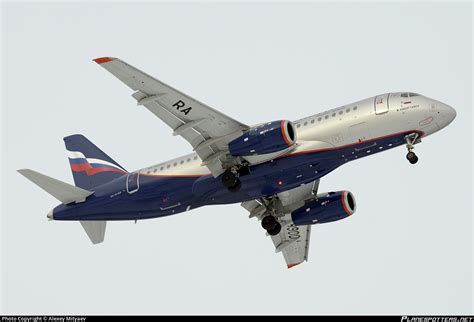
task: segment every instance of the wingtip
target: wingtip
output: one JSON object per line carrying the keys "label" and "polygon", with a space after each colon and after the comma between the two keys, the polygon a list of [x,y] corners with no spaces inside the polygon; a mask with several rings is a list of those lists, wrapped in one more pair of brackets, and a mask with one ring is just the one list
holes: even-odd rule
{"label": "wingtip", "polygon": [[289,269],[298,265],[302,263],[303,262],[299,262],[299,263],[288,264],[287,267]]}
{"label": "wingtip", "polygon": [[96,58],[92,60],[96,62],[96,63],[101,64],[112,61],[116,58],[110,57],[98,57],[100,58]]}

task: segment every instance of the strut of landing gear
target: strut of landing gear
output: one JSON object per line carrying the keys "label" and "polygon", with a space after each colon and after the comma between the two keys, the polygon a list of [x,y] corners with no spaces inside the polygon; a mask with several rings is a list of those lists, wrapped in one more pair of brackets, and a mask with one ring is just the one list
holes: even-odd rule
{"label": "strut of landing gear", "polygon": [[240,190],[241,186],[241,182],[238,177],[236,172],[235,172],[230,169],[227,169],[223,174],[221,180],[223,185],[231,192],[236,192]]}
{"label": "strut of landing gear", "polygon": [[407,160],[412,164],[414,164],[418,162],[418,158],[414,152],[413,153],[414,145],[419,137],[418,133],[414,133],[409,135],[405,138],[407,143],[406,146],[408,150],[408,152],[406,156]]}

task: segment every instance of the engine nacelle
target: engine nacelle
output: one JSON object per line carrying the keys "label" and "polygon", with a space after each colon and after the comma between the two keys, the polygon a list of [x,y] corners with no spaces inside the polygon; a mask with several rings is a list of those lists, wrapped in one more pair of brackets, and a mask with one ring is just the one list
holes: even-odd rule
{"label": "engine nacelle", "polygon": [[231,155],[236,156],[246,156],[266,154],[281,151],[289,147],[293,146],[296,140],[296,133],[293,125],[290,121],[284,120],[269,122],[254,128],[232,141],[228,144]]}
{"label": "engine nacelle", "polygon": [[305,205],[297,209],[291,213],[292,222],[296,225],[307,225],[325,223],[336,221],[347,217],[353,214],[356,209],[356,205],[354,197],[350,191],[340,191],[338,192],[330,192],[326,194],[319,195],[314,199],[306,202]]}

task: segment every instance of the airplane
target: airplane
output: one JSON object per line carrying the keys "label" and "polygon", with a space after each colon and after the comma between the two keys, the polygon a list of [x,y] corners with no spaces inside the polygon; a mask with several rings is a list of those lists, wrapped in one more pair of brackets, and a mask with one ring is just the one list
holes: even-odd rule
{"label": "airplane", "polygon": [[267,235],[272,239],[277,253],[282,253],[289,269],[308,260],[311,225],[333,222],[349,217],[356,211],[355,197],[350,191],[318,192],[320,179],[337,168],[349,162],[403,145],[407,148],[406,159],[413,165],[419,160],[413,149],[421,140],[449,125],[456,116],[456,111],[446,104],[413,92],[396,92],[382,94],[295,121],[276,120],[250,126],[240,122],[198,101],[117,58],[103,57],[93,60],[133,90],[132,96],[139,106],[144,106],[172,129],[173,135],[182,137],[190,143],[194,152],[156,165],[129,172],[81,134],[66,136],[64,140],[75,185],[69,184],[28,169],[22,169],[18,172],[62,202],[46,215],[51,221],[79,221],[94,245],[104,240],[107,221],[124,220],[141,220],[173,215],[208,205],[239,203],[248,211],[250,218],[257,218]]}

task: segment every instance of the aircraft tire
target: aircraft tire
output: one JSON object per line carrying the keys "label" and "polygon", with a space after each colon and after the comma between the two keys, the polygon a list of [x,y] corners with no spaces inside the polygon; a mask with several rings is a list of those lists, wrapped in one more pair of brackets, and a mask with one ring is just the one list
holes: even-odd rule
{"label": "aircraft tire", "polygon": [[263,216],[261,223],[262,228],[263,228],[268,231],[270,231],[276,228],[278,224],[274,216],[268,215],[264,217]]}
{"label": "aircraft tire", "polygon": [[241,182],[237,177],[236,180],[236,184],[235,182],[234,186],[228,188],[229,191],[234,193],[239,191],[241,187]]}
{"label": "aircraft tire", "polygon": [[222,184],[229,190],[237,185],[239,181],[235,174],[230,171],[231,170],[226,170],[223,174],[221,178]]}
{"label": "aircraft tire", "polygon": [[276,224],[275,228],[271,230],[267,230],[268,234],[272,236],[278,235],[280,233],[281,229],[282,228],[280,223],[276,222]]}
{"label": "aircraft tire", "polygon": [[407,160],[412,164],[416,164],[418,162],[418,158],[414,152],[408,152],[408,154],[406,156]]}

